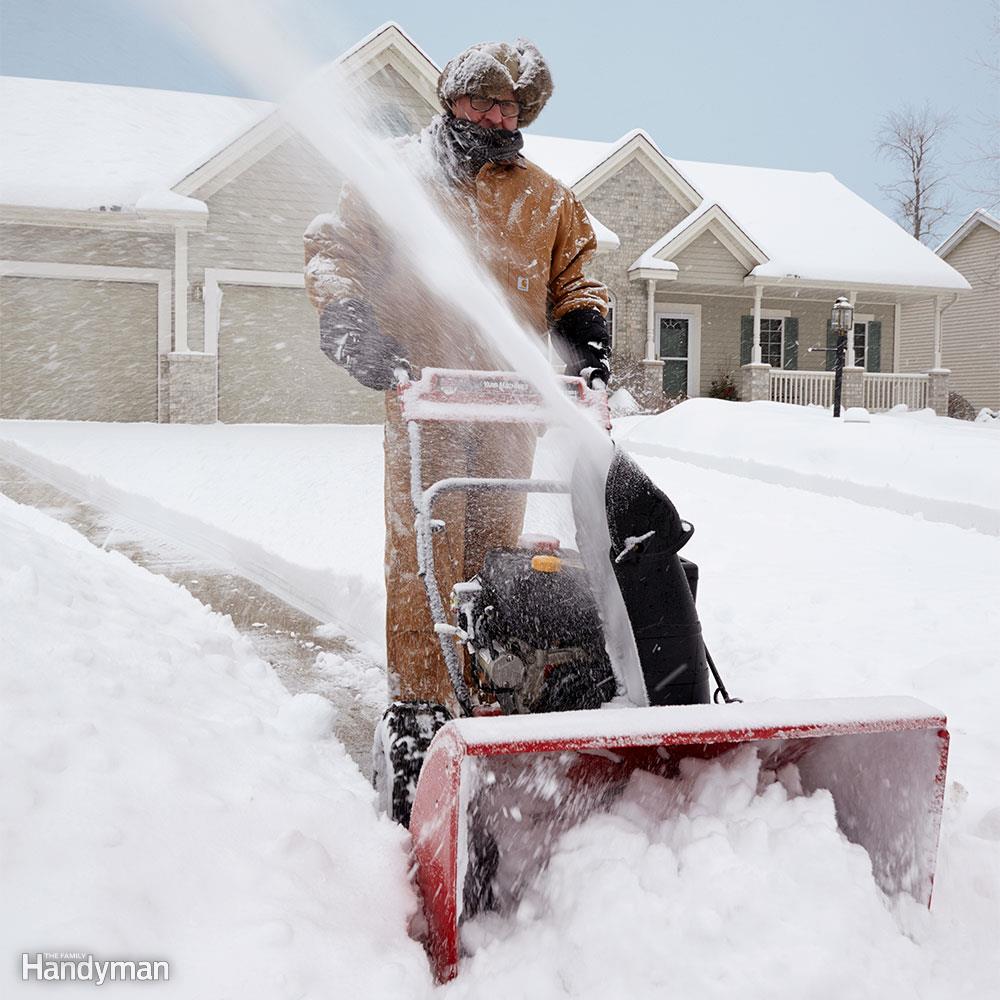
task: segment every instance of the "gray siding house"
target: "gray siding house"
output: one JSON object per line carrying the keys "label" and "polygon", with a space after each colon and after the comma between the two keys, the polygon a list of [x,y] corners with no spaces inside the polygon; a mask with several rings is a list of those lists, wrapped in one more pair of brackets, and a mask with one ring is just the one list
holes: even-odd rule
{"label": "gray siding house", "polygon": [[[950,371],[950,388],[965,397],[976,408],[1000,409],[1000,221],[982,208],[970,214],[937,249],[938,255],[966,278],[972,290],[947,308],[941,320],[941,364]],[[925,306],[906,312],[901,351],[906,363],[914,367],[934,364],[934,338],[933,317]]]}
{"label": "gray siding house", "polygon": [[[8,154],[0,168],[0,418],[199,422],[367,422],[381,420],[381,399],[347,377],[318,352],[316,319],[302,289],[302,233],[313,217],[335,206],[341,182],[334,169],[266,103],[212,96],[5,78],[1,122]],[[619,382],[652,407],[670,397],[706,395],[723,377],[733,377],[746,397],[828,405],[833,385],[825,347],[830,306],[843,293],[856,303],[856,323],[845,387],[848,402],[880,409],[899,402],[941,410],[945,376],[926,374],[941,358],[911,358],[900,330],[904,312],[928,316],[932,328],[970,287],[962,275],[829,175],[671,160],[640,130],[611,143],[552,138],[527,132],[525,154],[575,190],[592,216],[601,244],[592,269],[611,289],[615,358]],[[436,112],[437,67],[396,24],[383,25],[337,61],[352,84],[365,89],[375,127],[390,135],[416,131]]]}

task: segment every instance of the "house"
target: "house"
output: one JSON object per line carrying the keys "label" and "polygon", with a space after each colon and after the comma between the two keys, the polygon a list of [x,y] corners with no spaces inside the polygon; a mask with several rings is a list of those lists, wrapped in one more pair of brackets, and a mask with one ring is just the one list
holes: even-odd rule
{"label": "house", "polygon": [[[937,254],[967,279],[972,289],[971,294],[964,296],[946,310],[941,323],[941,365],[950,371],[950,388],[963,396],[976,408],[1000,409],[1000,221],[985,210],[979,209],[969,215],[937,249]],[[907,314],[902,337],[902,353],[905,364],[913,368],[935,364],[933,325],[925,311],[917,310]]]}
{"label": "house", "polygon": [[[333,167],[267,103],[201,95],[5,78],[0,127],[8,152],[0,171],[0,417],[251,422],[380,420],[380,400],[317,355],[315,318],[302,292],[301,235],[311,218],[335,204],[341,181]],[[591,268],[611,289],[613,335],[619,379],[654,405],[666,396],[706,394],[724,376],[742,381],[744,397],[827,403],[832,393],[827,323],[832,302],[843,293],[855,301],[855,328],[845,380],[845,402],[884,408],[898,402],[941,409],[946,375],[900,372],[901,311],[928,308],[936,320],[970,285],[954,269],[829,175],[680,161],[666,156],[646,133],[636,130],[611,143],[545,137],[527,132],[525,154],[575,190],[596,224],[601,250]],[[337,60],[352,85],[366,88],[374,126],[391,135],[415,131],[437,111],[437,66],[397,25],[387,23]]]}
{"label": "house", "polygon": [[[0,173],[0,417],[191,422],[369,422],[382,420],[382,395],[365,389],[319,354],[315,312],[303,294],[303,232],[312,218],[336,204],[341,181],[332,167],[265,102],[133,88],[2,78],[0,133],[5,148]],[[397,27],[388,24],[361,41],[337,61],[350,82],[367,90],[374,124],[387,134],[417,131],[437,109],[435,66]]]}

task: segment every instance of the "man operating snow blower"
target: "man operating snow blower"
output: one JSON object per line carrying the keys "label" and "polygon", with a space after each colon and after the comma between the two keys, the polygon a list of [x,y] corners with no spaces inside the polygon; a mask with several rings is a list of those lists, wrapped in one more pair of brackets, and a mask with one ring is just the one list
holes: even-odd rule
{"label": "man operating snow blower", "polygon": [[[842,833],[870,853],[875,880],[888,894],[903,891],[930,903],[949,740],[944,715],[915,699],[886,697],[734,703],[706,649],[697,609],[698,567],[679,556],[695,530],[645,472],[592,421],[572,425],[580,446],[568,477],[531,479],[535,428],[600,413],[607,427],[606,397],[586,384],[607,380],[606,290],[583,273],[597,243],[582,207],[570,192],[521,156],[519,127],[533,122],[551,91],[551,76],[536,49],[521,43],[477,45],[446,65],[438,86],[444,110],[412,144],[436,202],[508,294],[513,313],[528,327],[551,333],[571,375],[543,388],[514,371],[425,290],[373,221],[374,213],[348,192],[336,218],[317,219],[306,236],[306,287],[319,310],[322,350],[364,384],[386,392],[387,651],[393,702],[376,733],[375,780],[387,812],[409,826],[432,963],[440,981],[456,976],[462,954],[461,924],[485,910],[513,913],[565,829],[617,801],[630,786],[668,811],[686,807],[675,783],[692,759],[721,759],[746,743],[755,747],[764,789],[777,781],[788,795],[830,793]],[[572,505],[576,550],[537,536],[518,539],[527,493],[567,494]]]}
{"label": "man operating snow blower", "polygon": [[[448,63],[439,77],[438,93],[443,109],[415,140],[434,168],[427,176],[429,192],[507,294],[515,316],[542,339],[548,330],[568,374],[606,383],[609,376],[606,289],[584,273],[597,244],[584,208],[568,189],[521,155],[522,129],[535,121],[553,91],[549,67],[532,43],[475,44]],[[307,292],[320,314],[321,349],[363,385],[386,392],[385,471],[387,658],[392,703],[383,727],[387,741],[409,757],[416,775],[425,746],[456,701],[419,576],[410,475],[410,444],[394,387],[399,369],[449,368],[492,370],[508,368],[471,329],[467,332],[417,288],[412,273],[392,250],[367,206],[347,189],[334,216],[319,216],[306,233],[305,272]],[[455,583],[473,578],[489,551],[514,547],[522,526],[526,495],[472,490],[441,498],[437,514],[446,527],[433,538],[438,585],[446,603]],[[451,477],[529,477],[536,431],[527,426],[449,423],[426,428],[423,438],[422,472],[427,483]],[[407,819],[413,781],[406,781],[390,805],[397,818]]]}

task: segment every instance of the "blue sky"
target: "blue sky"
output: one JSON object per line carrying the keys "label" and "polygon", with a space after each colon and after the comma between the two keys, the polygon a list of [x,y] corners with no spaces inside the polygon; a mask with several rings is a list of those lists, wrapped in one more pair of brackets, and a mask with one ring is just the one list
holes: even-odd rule
{"label": "blue sky", "polygon": [[[610,140],[635,127],[645,128],[668,154],[681,158],[831,172],[867,199],[889,210],[878,185],[891,179],[891,169],[874,156],[873,139],[880,115],[907,102],[955,112],[957,122],[941,153],[954,178],[955,223],[984,201],[973,146],[980,130],[976,119],[1000,117],[1000,90],[980,63],[999,41],[992,34],[993,0],[759,0],[754,4],[723,0],[649,0],[590,2],[405,3],[391,0],[273,0],[291,34],[303,41],[304,63],[328,60],[385,20],[396,20],[439,65],[471,42],[522,35],[536,42],[551,64],[557,91],[533,130],[546,134]],[[0,0],[0,70],[5,74],[264,97],[233,78],[189,36],[164,29],[137,0]]]}

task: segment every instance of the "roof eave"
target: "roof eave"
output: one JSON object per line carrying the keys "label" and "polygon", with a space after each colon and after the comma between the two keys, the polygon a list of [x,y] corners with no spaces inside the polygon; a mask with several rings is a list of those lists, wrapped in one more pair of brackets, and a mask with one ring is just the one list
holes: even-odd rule
{"label": "roof eave", "polygon": [[79,209],[54,206],[41,206],[0,204],[0,224],[87,229],[118,229],[148,231],[166,231],[182,226],[188,229],[207,229],[208,213],[203,211],[163,210],[141,210],[101,211],[93,209]]}
{"label": "roof eave", "polygon": [[850,280],[834,277],[819,279],[802,278],[796,275],[774,276],[751,274],[744,278],[744,287],[771,286],[809,288],[830,287],[861,291],[880,291],[914,293],[926,292],[929,296],[942,295],[962,295],[971,290],[971,286],[963,279],[965,287],[955,286],[942,286],[910,283],[870,282]]}

